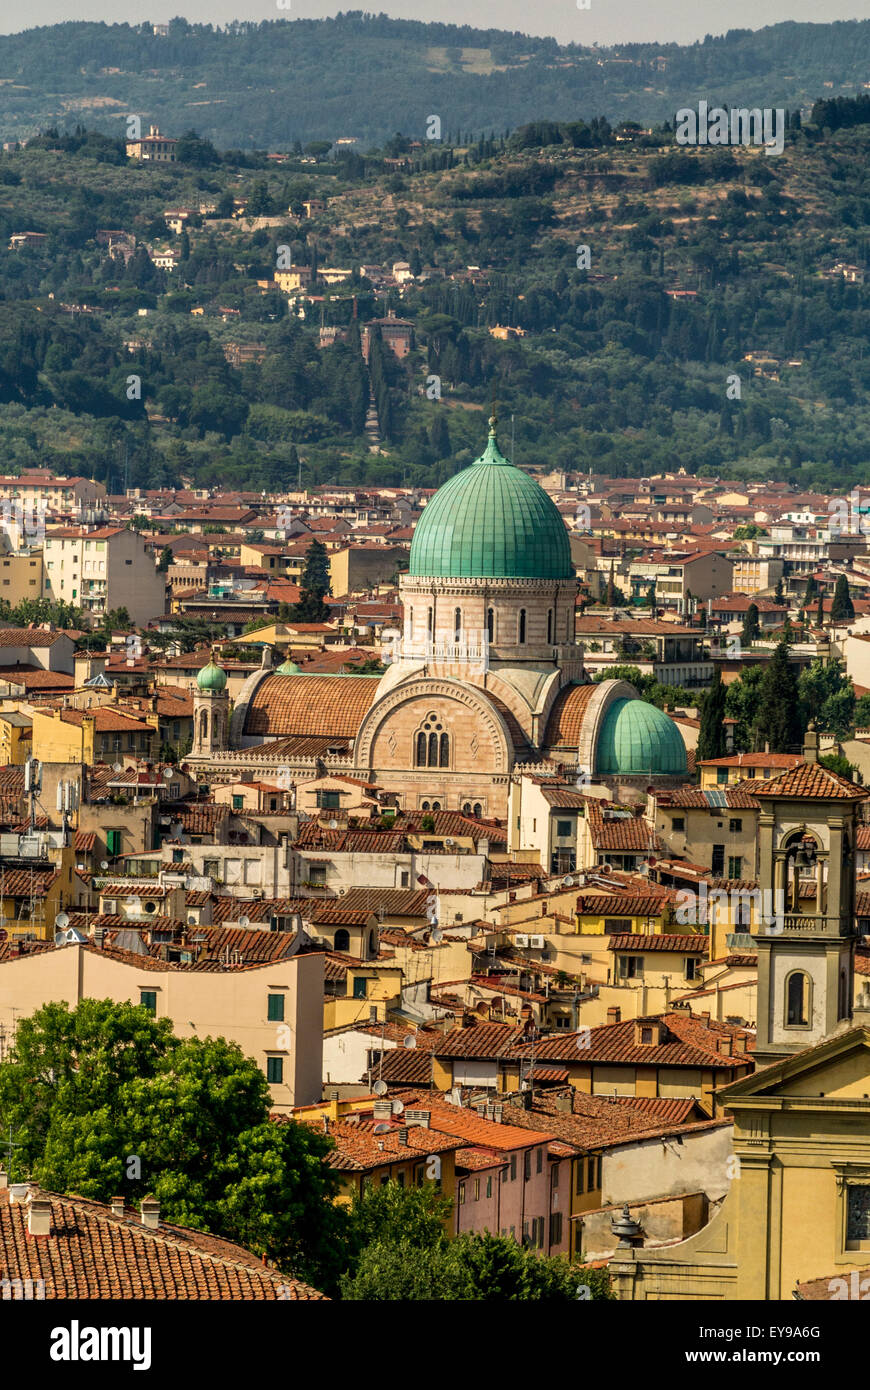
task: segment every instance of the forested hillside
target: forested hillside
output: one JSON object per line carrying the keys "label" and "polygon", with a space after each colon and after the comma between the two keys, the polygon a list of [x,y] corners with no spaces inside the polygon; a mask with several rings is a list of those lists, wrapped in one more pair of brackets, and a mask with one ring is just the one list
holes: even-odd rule
{"label": "forested hillside", "polygon": [[79,119],[108,133],[120,133],[128,113],[177,131],[192,125],[222,147],[286,149],[296,140],[347,137],[379,143],[397,130],[422,137],[429,114],[440,113],[445,131],[478,134],[513,128],[543,115],[566,120],[594,111],[614,120],[660,121],[701,98],[747,105],[806,107],[830,85],[832,96],[855,93],[870,73],[870,21],[811,24],[783,23],[757,31],[735,30],[693,45],[639,44],[592,48],[504,32],[398,20],[356,12],[330,19],[237,23],[225,29],[173,20],[166,36],[154,35],[151,25],[71,23],[0,36],[0,140],[22,139],[53,123]]}

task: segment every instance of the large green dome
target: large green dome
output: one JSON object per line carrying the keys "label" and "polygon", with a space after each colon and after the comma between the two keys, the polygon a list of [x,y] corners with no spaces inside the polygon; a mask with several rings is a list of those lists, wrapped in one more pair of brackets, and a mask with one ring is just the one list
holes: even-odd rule
{"label": "large green dome", "polygon": [[680,732],[671,719],[654,705],[640,699],[621,698],[616,700],[606,712],[597,742],[597,772],[606,775],[682,775],[687,773],[686,749]]}
{"label": "large green dome", "polygon": [[422,577],[463,578],[535,578],[553,580],[572,578],[574,574],[567,531],[557,507],[536,481],[503,457],[496,442],[495,419],[491,419],[488,443],[483,455],[468,468],[450,478],[429,501],[415,529],[410,552],[409,576]]}

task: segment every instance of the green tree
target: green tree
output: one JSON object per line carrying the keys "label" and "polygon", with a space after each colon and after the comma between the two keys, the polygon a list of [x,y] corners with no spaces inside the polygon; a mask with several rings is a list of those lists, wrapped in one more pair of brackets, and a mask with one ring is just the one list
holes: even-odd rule
{"label": "green tree", "polygon": [[812,718],[820,731],[832,734],[839,740],[848,737],[854,728],[856,719],[856,698],[852,681],[846,674],[841,663],[836,661],[825,664],[820,660],[816,660],[802,672],[798,679],[801,727],[803,733]]}
{"label": "green tree", "polygon": [[[71,1012],[65,1004],[50,1003],[20,1023],[11,1055],[0,1067],[0,1121],[12,1126],[20,1145],[11,1163],[15,1175],[31,1176],[44,1187],[104,1201],[120,1191],[132,1202],[151,1191],[159,1198],[166,1220],[240,1241],[288,1272],[326,1289],[334,1288],[347,1256],[348,1216],[334,1202],[339,1180],[324,1161],[332,1141],[309,1126],[269,1121],[270,1094],[263,1072],[238,1046],[220,1038],[178,1040],[167,1019],[155,1020],[143,1007],[86,998]],[[131,1170],[130,1156],[140,1159]]]}
{"label": "green tree", "polygon": [[808,575],[801,607],[808,608],[817,593],[817,584],[811,573]]}
{"label": "green tree", "polygon": [[789,661],[787,644],[782,640],[777,645],[771,660],[764,669],[760,684],[758,708],[755,721],[755,746],[762,749],[766,744],[771,752],[780,753],[794,752],[800,744],[802,735],[795,666]]}
{"label": "green tree", "polygon": [[753,733],[759,705],[761,680],[765,669],[761,664],[751,666],[743,672],[739,678],[728,685],[726,691],[726,716],[735,720],[734,742],[736,751],[750,751],[754,748]]}
{"label": "green tree", "polygon": [[860,783],[864,780],[860,772],[843,754],[835,753],[829,753],[819,757],[818,762],[827,769],[855,783]]}
{"label": "green tree", "polygon": [[485,1234],[466,1233],[451,1241],[444,1240],[424,1250],[409,1240],[373,1243],[364,1249],[354,1274],[342,1282],[343,1298],[354,1301],[419,1300],[460,1301],[551,1301],[576,1302],[580,1296],[592,1302],[613,1299],[607,1272],[571,1265],[563,1256],[548,1257],[522,1247],[511,1237]]}
{"label": "green tree", "polygon": [[324,601],[325,597],[331,594],[328,553],[325,546],[321,541],[314,539],[307,549],[305,563],[300,580],[300,598],[292,609],[293,620],[300,622],[324,622],[329,616],[329,609]]}
{"label": "green tree", "polygon": [[817,627],[821,630],[824,628],[825,619],[824,614],[824,597],[822,592],[820,590],[818,597],[816,620]]}
{"label": "green tree", "polygon": [[705,759],[723,757],[726,751],[726,737],[724,724],[727,690],[721,678],[721,671],[717,665],[711,686],[704,698],[701,710],[700,727],[697,748],[697,759]]}
{"label": "green tree", "polygon": [[742,642],[749,646],[761,636],[758,606],[754,603],[750,603],[744,618],[741,636]]}
{"label": "green tree", "polygon": [[785,602],[783,583],[781,577],[777,582],[774,593],[774,602],[780,606],[784,606]]}
{"label": "green tree", "polygon": [[837,623],[850,622],[854,617],[854,608],[850,593],[848,582],[845,575],[841,574],[837,577],[831,608],[831,623]]}

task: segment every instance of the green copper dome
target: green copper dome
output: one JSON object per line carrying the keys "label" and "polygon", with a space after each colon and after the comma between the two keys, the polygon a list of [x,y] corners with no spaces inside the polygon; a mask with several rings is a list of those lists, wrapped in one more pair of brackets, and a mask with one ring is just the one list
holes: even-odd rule
{"label": "green copper dome", "polygon": [[226,672],[215,663],[212,657],[209,662],[199,671],[196,678],[198,688],[202,691],[223,691],[227,683]]}
{"label": "green copper dome", "polygon": [[559,510],[537,482],[502,456],[495,438],[495,420],[491,418],[488,444],[482,456],[466,469],[450,478],[432,497],[415,528],[410,553],[410,576],[453,578],[514,578],[567,579],[574,576],[568,535]]}
{"label": "green copper dome", "polygon": [[287,676],[292,675],[297,675],[301,673],[301,669],[298,665],[288,658],[276,669],[275,673]]}
{"label": "green copper dome", "polygon": [[688,771],[685,746],[679,730],[670,718],[655,706],[639,699],[620,698],[607,710],[598,739],[597,772],[607,775],[683,775]]}

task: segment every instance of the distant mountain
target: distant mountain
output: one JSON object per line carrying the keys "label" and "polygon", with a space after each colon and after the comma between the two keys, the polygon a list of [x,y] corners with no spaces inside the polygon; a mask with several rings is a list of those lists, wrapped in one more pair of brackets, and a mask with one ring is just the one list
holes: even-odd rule
{"label": "distant mountain", "polygon": [[430,115],[440,116],[444,133],[497,133],[540,117],[663,120],[700,99],[744,105],[809,107],[816,98],[859,91],[870,73],[870,21],[776,25],[757,31],[737,30],[687,46],[644,44],[591,48],[500,31],[395,20],[356,12],[329,19],[233,24],[222,29],[173,20],[166,35],[154,35],[150,24],[67,23],[0,37],[0,139],[23,140],[50,126],[83,123],[119,136],[129,114],[176,134],[193,127],[222,148],[281,150],[296,141],[357,137],[365,147],[398,132],[423,138]]}

